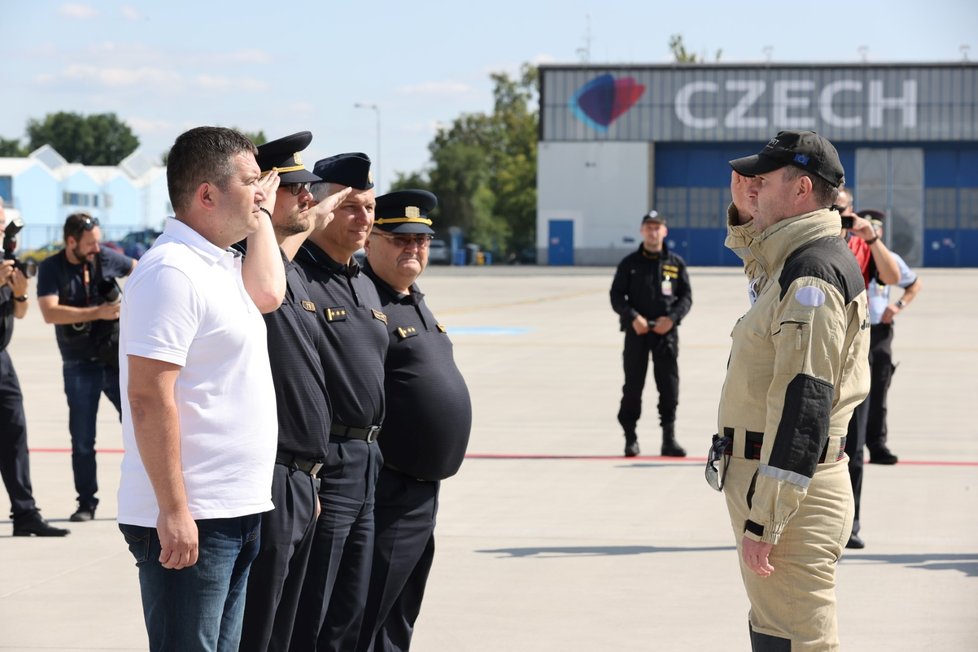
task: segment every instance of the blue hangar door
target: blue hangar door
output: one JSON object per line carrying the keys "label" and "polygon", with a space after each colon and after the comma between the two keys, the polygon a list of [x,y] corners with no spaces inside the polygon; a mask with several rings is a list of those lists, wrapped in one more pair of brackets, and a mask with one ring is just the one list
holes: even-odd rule
{"label": "blue hangar door", "polygon": [[553,219],[548,221],[548,265],[574,265],[574,243],[573,238],[574,224],[573,220]]}

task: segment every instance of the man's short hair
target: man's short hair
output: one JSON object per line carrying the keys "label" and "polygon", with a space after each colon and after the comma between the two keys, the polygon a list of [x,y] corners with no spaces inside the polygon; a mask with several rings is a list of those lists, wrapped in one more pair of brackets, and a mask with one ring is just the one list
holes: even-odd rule
{"label": "man's short hair", "polygon": [[798,167],[791,165],[787,165],[783,167],[784,173],[784,180],[788,181],[796,179],[802,176],[806,176],[811,180],[813,187],[813,195],[818,205],[823,208],[828,208],[836,204],[840,193],[840,188],[834,187],[830,183],[820,176],[809,173]]}
{"label": "man's short hair", "polygon": [[228,189],[231,176],[235,173],[232,158],[242,152],[257,153],[256,147],[248,138],[233,129],[206,126],[192,129],[178,136],[167,157],[167,184],[171,204],[177,214],[188,209],[194,194],[202,183],[213,183],[223,191]]}
{"label": "man's short hair", "polygon": [[63,240],[66,245],[69,236],[79,242],[84,232],[93,230],[99,223],[98,219],[86,212],[76,212],[68,216],[65,221],[63,229]]}

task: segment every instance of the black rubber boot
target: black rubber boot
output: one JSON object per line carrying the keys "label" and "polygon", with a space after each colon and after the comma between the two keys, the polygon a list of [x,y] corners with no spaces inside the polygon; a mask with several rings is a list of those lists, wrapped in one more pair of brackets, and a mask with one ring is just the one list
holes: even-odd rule
{"label": "black rubber boot", "polygon": [[665,424],[662,426],[663,436],[661,451],[661,456],[674,457],[686,457],[686,451],[676,442],[674,428],[674,424]]}

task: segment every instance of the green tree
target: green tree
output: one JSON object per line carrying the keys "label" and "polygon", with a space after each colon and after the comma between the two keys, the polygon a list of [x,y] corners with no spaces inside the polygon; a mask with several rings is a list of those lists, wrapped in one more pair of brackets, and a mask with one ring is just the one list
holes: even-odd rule
{"label": "green tree", "polygon": [[515,79],[501,72],[491,75],[494,85],[494,104],[492,113],[465,114],[455,119],[451,125],[440,129],[429,146],[432,164],[424,173],[400,174],[391,188],[417,187],[429,189],[439,197],[439,207],[433,216],[440,231],[453,226],[461,227],[468,240],[498,254],[505,254],[532,245],[535,240],[536,214],[537,92],[537,68],[525,64]]}
{"label": "green tree", "polygon": [[0,157],[9,157],[18,158],[27,156],[29,152],[23,147],[18,139],[7,139],[0,136]]}
{"label": "green tree", "polygon": [[88,165],[116,165],[135,150],[139,145],[139,141],[130,128],[113,113],[95,114],[87,116],[69,112],[60,112],[47,115],[43,120],[29,120],[27,127],[28,150],[32,151],[46,144],[51,146],[69,162],[76,162]]}
{"label": "green tree", "polygon": [[[686,49],[682,35],[677,33],[672,35],[669,40],[669,47],[677,63],[704,63],[703,58],[695,53],[691,52]],[[715,61],[720,61],[722,50],[717,49],[715,57]]]}

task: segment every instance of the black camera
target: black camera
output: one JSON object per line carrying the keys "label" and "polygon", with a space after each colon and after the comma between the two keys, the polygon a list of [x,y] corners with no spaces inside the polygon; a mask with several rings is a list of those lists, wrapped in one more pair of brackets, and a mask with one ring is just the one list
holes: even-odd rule
{"label": "black camera", "polygon": [[14,267],[22,272],[27,279],[36,276],[37,270],[37,263],[31,260],[23,261],[17,260],[14,253],[17,248],[17,236],[24,226],[23,220],[19,216],[11,219],[4,230],[3,245],[3,259],[14,261]]}
{"label": "black camera", "polygon": [[845,229],[852,229],[854,225],[854,218],[851,216],[842,216],[841,219],[842,227]]}

